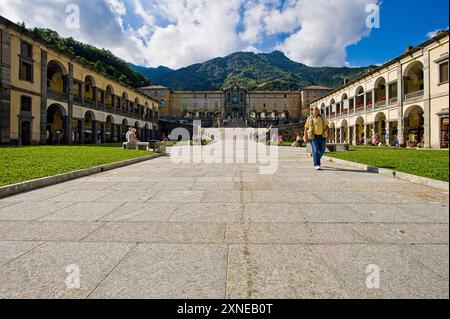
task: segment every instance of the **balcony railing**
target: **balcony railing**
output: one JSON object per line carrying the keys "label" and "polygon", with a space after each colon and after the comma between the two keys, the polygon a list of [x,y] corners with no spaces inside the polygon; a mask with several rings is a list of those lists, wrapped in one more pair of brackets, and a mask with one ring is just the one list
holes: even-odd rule
{"label": "balcony railing", "polygon": [[389,104],[394,104],[398,103],[398,97],[394,97],[395,98],[391,98],[389,101]]}
{"label": "balcony railing", "polygon": [[85,97],[84,100],[84,104],[88,106],[94,107],[95,105],[94,99],[93,101],[91,98]]}
{"label": "balcony railing", "polygon": [[406,94],[405,95],[405,100],[407,101],[409,100],[418,98],[423,97],[424,93],[424,91],[422,90],[414,92]]}
{"label": "balcony railing", "polygon": [[357,106],[359,107],[355,107],[357,108],[355,109],[357,113],[360,112],[364,111],[364,106]]}
{"label": "balcony railing", "polygon": [[65,92],[49,88],[47,90],[47,95],[52,98],[67,99],[67,94]]}
{"label": "balcony railing", "polygon": [[78,104],[82,104],[82,100],[80,96],[73,96],[73,102]]}
{"label": "balcony railing", "polygon": [[387,105],[386,100],[386,98],[384,98],[384,100],[377,101],[375,105],[376,108],[381,108],[386,106]]}

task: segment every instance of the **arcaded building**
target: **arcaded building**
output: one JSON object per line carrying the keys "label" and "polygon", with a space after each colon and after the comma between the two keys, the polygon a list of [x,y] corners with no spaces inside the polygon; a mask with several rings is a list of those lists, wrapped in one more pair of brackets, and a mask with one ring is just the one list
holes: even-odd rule
{"label": "arcaded building", "polygon": [[448,148],[449,118],[449,76],[448,72],[449,58],[449,31],[440,31],[435,37],[415,47],[407,47],[406,52],[365,75],[356,79],[316,100],[310,105],[320,107],[323,113],[329,118],[332,132],[329,141],[355,144],[372,144],[376,142],[393,145],[397,142],[402,146],[433,148]]}
{"label": "arcaded building", "polygon": [[0,16],[0,32],[1,48],[0,55],[1,71],[0,144],[30,145],[35,144],[72,144],[114,142],[123,141],[129,127],[136,127],[140,140],[148,140],[158,136],[159,101],[148,96],[98,71],[83,63],[77,58],[59,51],[36,38],[32,33]]}

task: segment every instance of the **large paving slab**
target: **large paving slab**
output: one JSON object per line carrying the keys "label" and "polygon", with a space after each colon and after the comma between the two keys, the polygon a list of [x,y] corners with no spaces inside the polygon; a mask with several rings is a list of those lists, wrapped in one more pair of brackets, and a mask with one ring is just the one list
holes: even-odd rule
{"label": "large paving slab", "polygon": [[[279,148],[277,168],[274,174],[261,174],[258,165],[247,163],[176,163],[165,157],[14,196],[0,200],[0,298],[325,298],[449,298],[449,256],[449,194],[435,189],[335,164],[329,164],[320,172],[313,170],[311,160],[302,149]],[[66,286],[67,266],[78,266],[80,273],[80,289]],[[231,160],[230,154],[224,154],[222,159]]]}

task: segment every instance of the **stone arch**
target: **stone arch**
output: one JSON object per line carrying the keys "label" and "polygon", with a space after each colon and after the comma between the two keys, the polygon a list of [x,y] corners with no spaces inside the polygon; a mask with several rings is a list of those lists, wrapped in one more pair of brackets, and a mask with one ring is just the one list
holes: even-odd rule
{"label": "stone arch", "polygon": [[114,89],[111,85],[107,85],[105,93],[105,103],[107,107],[114,107],[113,103]]}
{"label": "stone arch", "polygon": [[424,67],[421,61],[414,61],[405,68],[404,75],[404,81],[406,98],[408,98],[408,95],[414,94],[418,92],[423,92],[424,88]]}
{"label": "stone arch", "polygon": [[67,112],[65,108],[60,104],[54,103],[49,106],[46,111],[47,122],[46,132],[47,130],[47,145],[59,145],[66,144],[68,131],[67,122]]}
{"label": "stone arch", "polygon": [[375,103],[386,102],[386,87],[387,83],[384,77],[380,76],[375,82],[374,88],[375,92]]}
{"label": "stone arch", "polygon": [[364,107],[364,99],[365,91],[363,87],[364,86],[358,86],[355,91],[355,101],[356,99],[355,107],[357,111],[363,109]]}
{"label": "stone arch", "polygon": [[50,97],[67,98],[67,71],[64,65],[60,61],[56,60],[51,60],[47,65],[47,90]]}

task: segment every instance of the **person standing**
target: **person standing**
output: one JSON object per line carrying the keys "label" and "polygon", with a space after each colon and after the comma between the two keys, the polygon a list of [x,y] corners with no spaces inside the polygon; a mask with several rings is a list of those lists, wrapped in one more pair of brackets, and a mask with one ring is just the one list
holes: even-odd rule
{"label": "person standing", "polygon": [[304,138],[305,143],[310,142],[312,147],[314,167],[317,170],[321,170],[321,160],[326,150],[326,140],[328,136],[329,124],[328,120],[325,116],[321,115],[318,107],[314,107],[311,111],[312,111],[312,115],[308,118],[305,125]]}
{"label": "person standing", "polygon": [[130,143],[130,135],[132,132],[133,128],[131,126],[126,134],[125,138],[126,138],[127,143]]}

